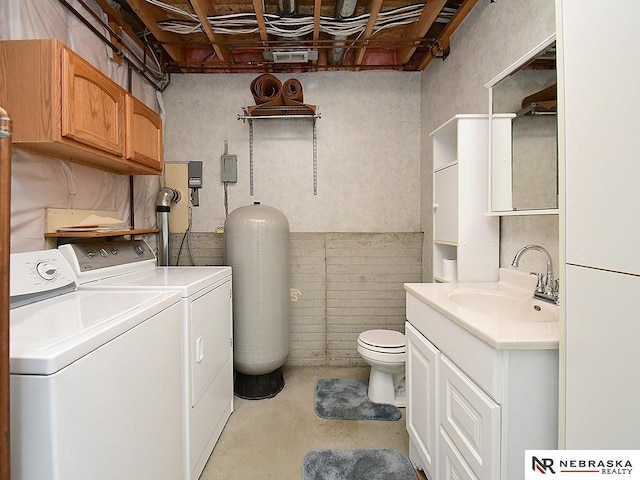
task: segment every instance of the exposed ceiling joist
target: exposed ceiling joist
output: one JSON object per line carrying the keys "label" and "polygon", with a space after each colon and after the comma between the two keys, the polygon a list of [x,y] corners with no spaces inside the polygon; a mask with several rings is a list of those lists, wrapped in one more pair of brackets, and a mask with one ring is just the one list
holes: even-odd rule
{"label": "exposed ceiling joist", "polygon": [[[239,72],[292,72],[326,70],[397,70],[416,71],[426,67],[433,56],[434,39],[438,39],[439,46],[447,45],[451,35],[478,0],[355,0],[355,12],[348,18],[335,18],[336,0],[296,0],[296,13],[280,11],[278,0],[97,0],[101,2],[118,3],[127,11],[124,22],[137,21],[138,25],[132,29],[137,32],[144,30],[149,33],[141,39],[157,53],[163,53],[163,68],[168,72],[191,72],[214,73]],[[307,58],[299,51],[314,50],[308,62],[275,65],[262,54],[282,51],[298,51],[290,58]],[[332,54],[341,50],[345,51],[342,59],[336,62]]]}
{"label": "exposed ceiling joist", "polygon": [[163,15],[163,11],[153,7],[144,0],[126,0],[134,12],[146,26],[150,32],[156,39],[162,43],[164,49],[177,64],[186,61],[186,55],[184,50],[174,45],[182,40],[176,36],[178,35],[168,33],[164,31],[158,26],[158,22],[168,18],[166,15]]}
{"label": "exposed ceiling joist", "polygon": [[368,41],[371,37],[374,29],[377,18],[382,6],[383,0],[371,0],[369,8],[369,12],[370,16],[364,33],[361,37],[364,43],[357,51],[356,57],[353,64],[357,66],[362,64],[366,52],[366,48],[369,42]]}
{"label": "exposed ceiling joist", "polygon": [[434,57],[434,47],[435,47],[441,50],[444,57],[449,54],[450,44],[450,37],[466,17],[467,15],[476,4],[478,0],[465,0],[453,17],[445,27],[438,39],[438,45],[431,48],[429,52],[423,58],[419,65],[419,70],[424,70]]}
{"label": "exposed ceiling joist", "polygon": [[221,40],[217,34],[213,30],[208,20],[208,14],[214,15],[215,13],[209,11],[209,6],[213,7],[213,3],[208,0],[190,0],[192,5],[199,20],[203,27],[204,31],[212,45],[216,54],[221,61],[226,64],[232,63],[233,59],[229,47],[226,45],[221,45]]}
{"label": "exposed ceiling joist", "polygon": [[[407,38],[412,39],[423,38],[435,21],[439,14],[446,4],[446,0],[431,0],[424,9],[417,23],[414,24],[409,27]],[[397,59],[399,64],[404,64],[408,62],[416,50],[417,45],[412,45],[414,46],[405,47],[399,50]]]}

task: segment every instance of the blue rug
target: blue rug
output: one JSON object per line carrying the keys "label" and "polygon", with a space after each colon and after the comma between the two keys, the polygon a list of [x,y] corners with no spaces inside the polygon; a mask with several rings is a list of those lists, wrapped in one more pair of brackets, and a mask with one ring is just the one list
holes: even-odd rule
{"label": "blue rug", "polygon": [[396,406],[389,404],[373,403],[367,398],[368,379],[319,379],[316,385],[314,404],[316,413],[320,418],[335,420],[371,420],[398,421],[402,416],[400,411]]}
{"label": "blue rug", "polygon": [[409,459],[401,452],[390,449],[357,449],[353,450],[339,449],[328,449],[326,450],[312,450],[305,455],[302,466],[302,480],[417,480],[417,476]]}

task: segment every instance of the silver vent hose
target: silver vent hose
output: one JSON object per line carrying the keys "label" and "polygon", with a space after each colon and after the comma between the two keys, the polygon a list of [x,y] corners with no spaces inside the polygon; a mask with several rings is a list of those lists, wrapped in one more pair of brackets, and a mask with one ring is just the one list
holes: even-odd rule
{"label": "silver vent hose", "polygon": [[156,205],[157,221],[157,225],[159,230],[158,263],[159,266],[169,266],[169,222],[170,204],[180,202],[182,196],[180,191],[168,187],[164,187],[159,192]]}

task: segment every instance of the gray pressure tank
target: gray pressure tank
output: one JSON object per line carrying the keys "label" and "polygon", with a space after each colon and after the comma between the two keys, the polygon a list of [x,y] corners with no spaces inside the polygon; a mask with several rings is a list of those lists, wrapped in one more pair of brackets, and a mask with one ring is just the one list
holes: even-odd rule
{"label": "gray pressure tank", "polygon": [[290,346],[289,286],[289,225],[287,219],[278,209],[257,203],[231,211],[226,220],[224,228],[226,259],[226,264],[232,267],[233,291],[234,355],[234,393],[242,398],[257,399],[274,397],[285,385],[281,369],[288,357]]}

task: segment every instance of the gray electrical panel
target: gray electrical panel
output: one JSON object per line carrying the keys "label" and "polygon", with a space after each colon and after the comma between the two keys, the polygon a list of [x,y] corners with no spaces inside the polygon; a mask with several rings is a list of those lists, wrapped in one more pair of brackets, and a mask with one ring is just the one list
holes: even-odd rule
{"label": "gray electrical panel", "polygon": [[221,156],[222,169],[221,174],[221,181],[224,183],[237,183],[237,155],[225,154]]}

